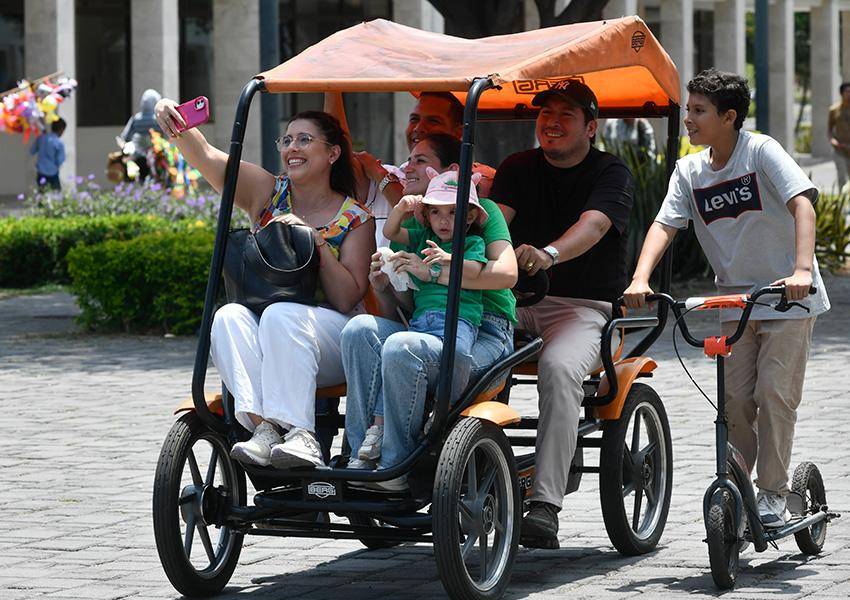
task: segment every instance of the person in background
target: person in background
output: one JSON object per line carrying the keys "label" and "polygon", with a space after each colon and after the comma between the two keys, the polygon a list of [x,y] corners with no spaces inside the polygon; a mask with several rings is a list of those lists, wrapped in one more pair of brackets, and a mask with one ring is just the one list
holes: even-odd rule
{"label": "person in background", "polygon": [[836,165],[839,191],[847,184],[850,173],[850,82],[843,82],[839,89],[842,100],[830,107],[828,118],[828,135],[834,151],[834,160]]}
{"label": "person in background", "polygon": [[36,180],[39,187],[47,186],[58,191],[61,187],[59,176],[59,170],[66,158],[64,142],[60,139],[66,128],[66,122],[61,118],[59,118],[50,125],[50,131],[38,136],[30,149],[30,155],[37,155],[36,168],[37,176]]}
{"label": "person in background", "polygon": [[140,100],[139,111],[129,119],[120,135],[124,142],[133,142],[134,148],[131,157],[139,167],[139,181],[143,181],[151,172],[147,160],[147,154],[152,145],[150,133],[151,128],[161,133],[161,129],[154,114],[154,109],[161,96],[156,90],[148,89],[143,92]]}
{"label": "person in background", "polygon": [[641,158],[654,158],[656,154],[656,143],[653,129],[649,121],[643,118],[624,118],[622,119],[610,119],[606,121],[602,133],[605,149],[616,154],[623,146],[628,145],[638,152]]}

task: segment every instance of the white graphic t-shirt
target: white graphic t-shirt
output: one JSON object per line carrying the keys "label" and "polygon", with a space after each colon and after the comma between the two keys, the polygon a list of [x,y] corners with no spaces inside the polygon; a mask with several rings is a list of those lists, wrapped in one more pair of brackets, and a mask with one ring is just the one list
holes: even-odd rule
{"label": "white graphic t-shirt", "polygon": [[[815,202],[817,190],[795,161],[787,154],[778,142],[768,136],[740,131],[735,149],[726,165],[716,172],[710,166],[710,149],[679,159],[670,181],[667,194],[655,221],[680,229],[686,228],[689,221],[693,221],[696,235],[715,273],[715,282],[721,294],[747,293],[794,273],[796,240],[795,220],[785,204],[794,197],[803,194]],[[797,308],[781,313],[765,306],[756,306],[750,318],[758,320],[804,318],[825,312],[830,306],[815,258],[812,276],[817,293],[801,301],[811,312]],[[741,312],[737,310],[722,310],[721,320],[736,320]],[[763,297],[762,301],[774,304],[777,297]]]}

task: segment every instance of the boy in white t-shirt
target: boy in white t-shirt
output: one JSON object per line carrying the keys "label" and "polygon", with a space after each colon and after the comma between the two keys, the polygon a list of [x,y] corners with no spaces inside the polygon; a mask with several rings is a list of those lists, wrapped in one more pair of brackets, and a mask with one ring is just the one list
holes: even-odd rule
{"label": "boy in white t-shirt", "polygon": [[[745,333],[726,362],[726,391],[730,441],[742,453],[751,472],[756,466],[759,516],[766,528],[785,525],[789,466],[795,426],[815,318],[830,307],[814,254],[816,188],[780,144],[768,136],[740,130],[751,100],[745,78],[709,68],[690,81],[685,124],[692,144],[707,146],[705,150],[678,160],[663,204],[647,234],[631,284],[624,293],[626,305],[633,308],[643,306],[645,295],[652,293],[648,278],[677,231],[694,222],[695,233],[714,271],[720,294],[746,293],[766,285],[785,285],[787,298],[809,307],[810,313],[798,308],[781,314],[767,306],[755,306]],[[721,311],[722,335],[733,334],[740,311]],[[813,284],[818,292],[810,297],[808,293]]]}

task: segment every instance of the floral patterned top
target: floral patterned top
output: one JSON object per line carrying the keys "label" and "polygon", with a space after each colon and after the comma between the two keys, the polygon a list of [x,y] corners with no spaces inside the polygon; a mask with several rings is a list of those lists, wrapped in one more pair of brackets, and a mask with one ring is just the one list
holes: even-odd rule
{"label": "floral patterned top", "polygon": [[[346,197],[336,215],[326,225],[316,228],[327,242],[330,250],[338,259],[341,246],[346,234],[350,231],[355,229],[372,218],[370,211],[355,199],[350,197]],[[275,187],[268,204],[261,213],[253,228],[254,233],[259,230],[277,216],[291,213],[291,191],[290,180],[285,175],[279,175],[276,180]]]}

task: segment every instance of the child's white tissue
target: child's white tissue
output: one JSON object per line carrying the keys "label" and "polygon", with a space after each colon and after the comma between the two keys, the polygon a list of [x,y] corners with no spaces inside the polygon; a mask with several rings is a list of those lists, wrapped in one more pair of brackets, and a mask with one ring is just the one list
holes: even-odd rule
{"label": "child's white tissue", "polygon": [[390,263],[389,258],[394,255],[393,251],[386,247],[380,247],[377,252],[381,255],[381,271],[387,275],[390,283],[396,291],[401,292],[411,289],[419,290],[411,279],[410,275],[406,272],[396,272]]}

